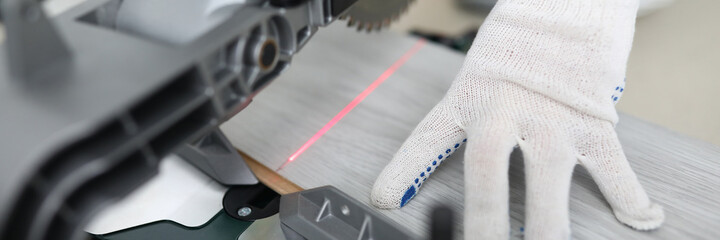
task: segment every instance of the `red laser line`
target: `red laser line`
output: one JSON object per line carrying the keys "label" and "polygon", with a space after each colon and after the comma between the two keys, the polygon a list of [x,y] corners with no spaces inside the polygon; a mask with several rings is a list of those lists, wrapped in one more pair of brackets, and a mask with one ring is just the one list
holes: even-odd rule
{"label": "red laser line", "polygon": [[414,45],[379,76],[376,80],[357,96],[346,106],[316,133],[295,152],[288,158],[286,162],[279,167],[276,171],[278,171],[285,167],[287,164],[297,159],[299,155],[300,155],[312,145],[328,131],[347,114],[361,102],[381,84],[387,79],[408,60],[425,45],[426,41],[423,39],[419,39]]}

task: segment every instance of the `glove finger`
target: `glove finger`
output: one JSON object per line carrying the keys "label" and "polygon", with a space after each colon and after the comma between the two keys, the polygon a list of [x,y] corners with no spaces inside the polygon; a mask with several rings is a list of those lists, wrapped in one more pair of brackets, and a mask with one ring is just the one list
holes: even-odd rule
{"label": "glove finger", "polygon": [[465,133],[456,123],[447,108],[445,101],[440,101],[430,112],[406,140],[390,162],[384,169],[376,181],[371,192],[371,202],[378,208],[398,208],[404,206],[419,190],[422,185],[435,170],[448,156],[456,151],[465,141]]}
{"label": "glove finger", "polygon": [[619,221],[639,230],[649,230],[659,227],[665,218],[662,207],[651,202],[627,160],[614,130],[610,122],[601,127],[596,128],[602,130],[591,133],[579,143],[580,162],[588,171],[613,209],[615,216]]}
{"label": "glove finger", "polygon": [[523,139],[519,143],[524,158],[526,182],[526,205],[525,228],[525,239],[570,239],[570,231],[568,209],[569,192],[572,174],[574,167],[577,162],[576,158],[569,149],[568,145],[561,136],[553,134],[554,130],[550,128],[541,128],[524,135]]}
{"label": "glove finger", "polygon": [[468,141],[466,149],[464,162],[465,194],[464,234],[474,239],[509,239],[509,219],[508,196],[509,192],[508,171],[509,158],[517,141],[508,127],[496,124],[485,124],[468,128]]}

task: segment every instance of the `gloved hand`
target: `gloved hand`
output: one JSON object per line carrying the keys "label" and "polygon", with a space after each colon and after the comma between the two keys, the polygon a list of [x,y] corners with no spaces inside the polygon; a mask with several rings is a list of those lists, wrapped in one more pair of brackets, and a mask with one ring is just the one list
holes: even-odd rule
{"label": "gloved hand", "polygon": [[508,161],[514,147],[518,145],[524,154],[526,181],[526,198],[525,239],[570,239],[568,197],[573,167],[578,163],[584,166],[596,181],[618,220],[638,230],[658,228],[664,219],[662,208],[650,201],[628,163],[614,129],[618,118],[614,106],[624,89],[624,77],[634,29],[638,0],[538,0],[534,1],[500,0],[481,27],[460,72],[446,95],[415,129],[377,179],[371,194],[373,205],[382,208],[397,208],[406,205],[434,170],[463,143],[468,142],[465,154],[465,235],[467,239],[507,239],[509,234],[508,203]]}

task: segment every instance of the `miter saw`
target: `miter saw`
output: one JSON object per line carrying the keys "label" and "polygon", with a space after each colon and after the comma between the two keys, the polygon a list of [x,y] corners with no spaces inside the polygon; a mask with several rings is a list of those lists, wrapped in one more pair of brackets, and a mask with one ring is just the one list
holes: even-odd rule
{"label": "miter saw", "polygon": [[[255,95],[289,66],[293,55],[299,51],[318,29],[340,18],[348,18],[348,24],[361,30],[375,30],[385,26],[407,8],[411,0],[89,0],[55,17],[48,18],[38,0],[0,0],[0,15],[6,34],[0,62],[0,135],[0,238],[9,240],[22,239],[86,239],[83,227],[100,208],[116,201],[156,174],[162,158],[176,153],[224,186],[252,185],[258,182],[217,126],[247,106]],[[383,225],[385,221],[369,212],[363,220],[334,218],[360,228],[360,237],[377,239],[382,237],[365,234],[372,228],[378,232],[403,232]],[[307,199],[296,203],[311,205],[331,199],[342,201],[343,195],[329,188],[295,195],[293,199]],[[348,203],[341,205],[360,212],[363,207]],[[317,208],[319,216],[327,214],[330,208]],[[295,232],[294,239],[304,238],[302,232]]]}

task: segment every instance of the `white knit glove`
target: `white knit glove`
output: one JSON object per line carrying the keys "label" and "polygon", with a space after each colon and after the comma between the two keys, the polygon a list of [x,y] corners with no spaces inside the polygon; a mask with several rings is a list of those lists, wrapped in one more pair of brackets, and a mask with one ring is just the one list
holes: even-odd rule
{"label": "white knit glove", "polygon": [[508,203],[508,161],[514,147],[518,145],[524,154],[526,181],[525,239],[568,239],[570,235],[568,211],[568,197],[573,167],[579,163],[587,169],[612,207],[617,220],[639,230],[658,228],[664,219],[662,208],[650,201],[628,163],[614,129],[618,116],[613,106],[624,89],[624,77],[634,29],[638,0],[500,0],[480,29],[461,70],[445,97],[431,111],[412,133],[377,179],[371,194],[373,205],[382,208],[398,208],[406,204],[435,169],[462,144],[467,141],[465,156],[465,235],[467,239],[507,239],[509,234]]}

